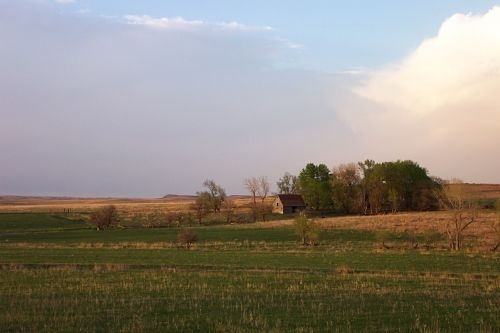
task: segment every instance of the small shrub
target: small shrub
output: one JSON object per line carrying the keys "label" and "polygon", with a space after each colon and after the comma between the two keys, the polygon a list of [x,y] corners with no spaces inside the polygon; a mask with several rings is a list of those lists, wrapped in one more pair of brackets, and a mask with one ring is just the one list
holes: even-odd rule
{"label": "small shrub", "polygon": [[198,240],[198,236],[197,235],[193,230],[188,228],[189,229],[182,229],[179,234],[179,240],[186,248],[190,248],[192,244]]}
{"label": "small shrub", "polygon": [[344,275],[349,274],[350,274],[354,273],[354,269],[351,268],[345,265],[340,265],[342,266],[338,266],[335,271],[336,271],[336,273]]}
{"label": "small shrub", "polygon": [[307,245],[314,246],[318,244],[319,238],[319,227],[313,219],[309,219],[305,214],[301,214],[295,218],[294,223],[295,232],[299,237],[303,245]]}

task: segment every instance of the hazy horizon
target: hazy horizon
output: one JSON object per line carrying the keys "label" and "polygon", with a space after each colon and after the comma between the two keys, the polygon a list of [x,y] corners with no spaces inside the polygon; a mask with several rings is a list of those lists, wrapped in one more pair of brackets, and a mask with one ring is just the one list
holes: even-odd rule
{"label": "hazy horizon", "polygon": [[380,1],[372,4],[360,1],[290,1],[285,4],[260,0],[249,3],[215,0],[208,3],[192,0],[173,3],[160,1],[34,0],[8,0],[0,2],[0,195],[157,198],[169,194],[191,195],[202,189],[203,180],[213,179],[230,194],[245,195],[244,178],[266,176],[273,187],[285,171],[296,175],[308,162],[330,166],[372,159],[378,162],[410,159],[429,170],[429,174],[445,179],[459,178],[469,183],[500,183],[500,160],[497,145],[500,140],[500,99],[496,96],[500,81],[500,1]]}

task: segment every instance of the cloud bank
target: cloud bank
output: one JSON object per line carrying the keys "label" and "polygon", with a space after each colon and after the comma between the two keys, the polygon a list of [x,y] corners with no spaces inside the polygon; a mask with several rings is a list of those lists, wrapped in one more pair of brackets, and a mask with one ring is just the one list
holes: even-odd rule
{"label": "cloud bank", "polygon": [[500,140],[500,100],[497,95],[500,84],[500,7],[495,7],[484,15],[456,14],[445,21],[436,36],[422,42],[418,48],[402,61],[367,75],[363,84],[359,85],[352,91],[364,100],[354,102],[364,111],[356,113],[346,110],[344,114],[367,142],[371,142],[370,150],[381,156],[392,157],[414,157],[442,177],[459,176],[467,181],[488,182],[500,182],[500,158],[497,153]]}

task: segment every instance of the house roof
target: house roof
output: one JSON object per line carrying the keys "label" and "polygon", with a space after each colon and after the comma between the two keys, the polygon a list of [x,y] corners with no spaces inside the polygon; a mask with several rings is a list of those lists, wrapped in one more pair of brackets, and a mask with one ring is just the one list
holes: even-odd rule
{"label": "house roof", "polygon": [[283,206],[293,206],[298,207],[303,206],[305,207],[306,205],[301,195],[295,194],[278,194],[277,196],[281,202]]}

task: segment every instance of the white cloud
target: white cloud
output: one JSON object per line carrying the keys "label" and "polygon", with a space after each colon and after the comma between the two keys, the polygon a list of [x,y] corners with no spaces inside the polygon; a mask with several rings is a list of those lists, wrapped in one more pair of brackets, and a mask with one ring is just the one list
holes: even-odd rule
{"label": "white cloud", "polygon": [[420,46],[405,59],[398,63],[365,75],[365,82],[354,89],[354,94],[364,99],[358,100],[356,106],[344,111],[344,116],[365,140],[369,150],[387,158],[417,158],[441,177],[459,176],[469,181],[500,181],[500,157],[496,153],[500,139],[500,100],[498,96],[500,85],[500,7],[495,7],[484,15],[456,14],[445,21],[436,36],[422,42]]}
{"label": "white cloud", "polygon": [[76,0],[55,0],[56,3],[63,4],[67,4],[76,2]]}
{"label": "white cloud", "polygon": [[423,42],[417,50],[400,63],[389,68],[374,73],[367,84],[356,90],[360,95],[383,104],[390,105],[420,114],[427,114],[449,105],[470,102],[474,99],[478,102],[491,97],[490,93],[493,86],[499,87],[500,79],[500,7],[495,7],[483,16],[457,14],[444,22],[437,36]]}
{"label": "white cloud", "polygon": [[165,17],[156,18],[148,15],[126,15],[125,18],[129,24],[142,25],[154,28],[165,29],[170,30],[174,29],[176,30],[197,28],[204,27],[211,30],[225,30],[230,31],[253,32],[268,32],[273,31],[273,28],[269,26],[257,26],[244,24],[236,21],[223,22],[215,23],[205,22],[201,20],[188,20],[182,17],[171,17],[173,18]]}
{"label": "white cloud", "polygon": [[146,15],[126,15],[125,18],[129,24],[142,25],[154,28],[165,29],[171,29],[178,30],[189,29],[199,27],[203,25],[203,21],[197,20],[187,20],[181,17],[167,18],[168,17],[156,18]]}
{"label": "white cloud", "polygon": [[224,30],[230,30],[249,31],[272,31],[273,29],[272,27],[268,26],[253,26],[240,23],[235,21],[230,21],[232,22],[225,22],[217,23],[216,26],[217,26]]}

